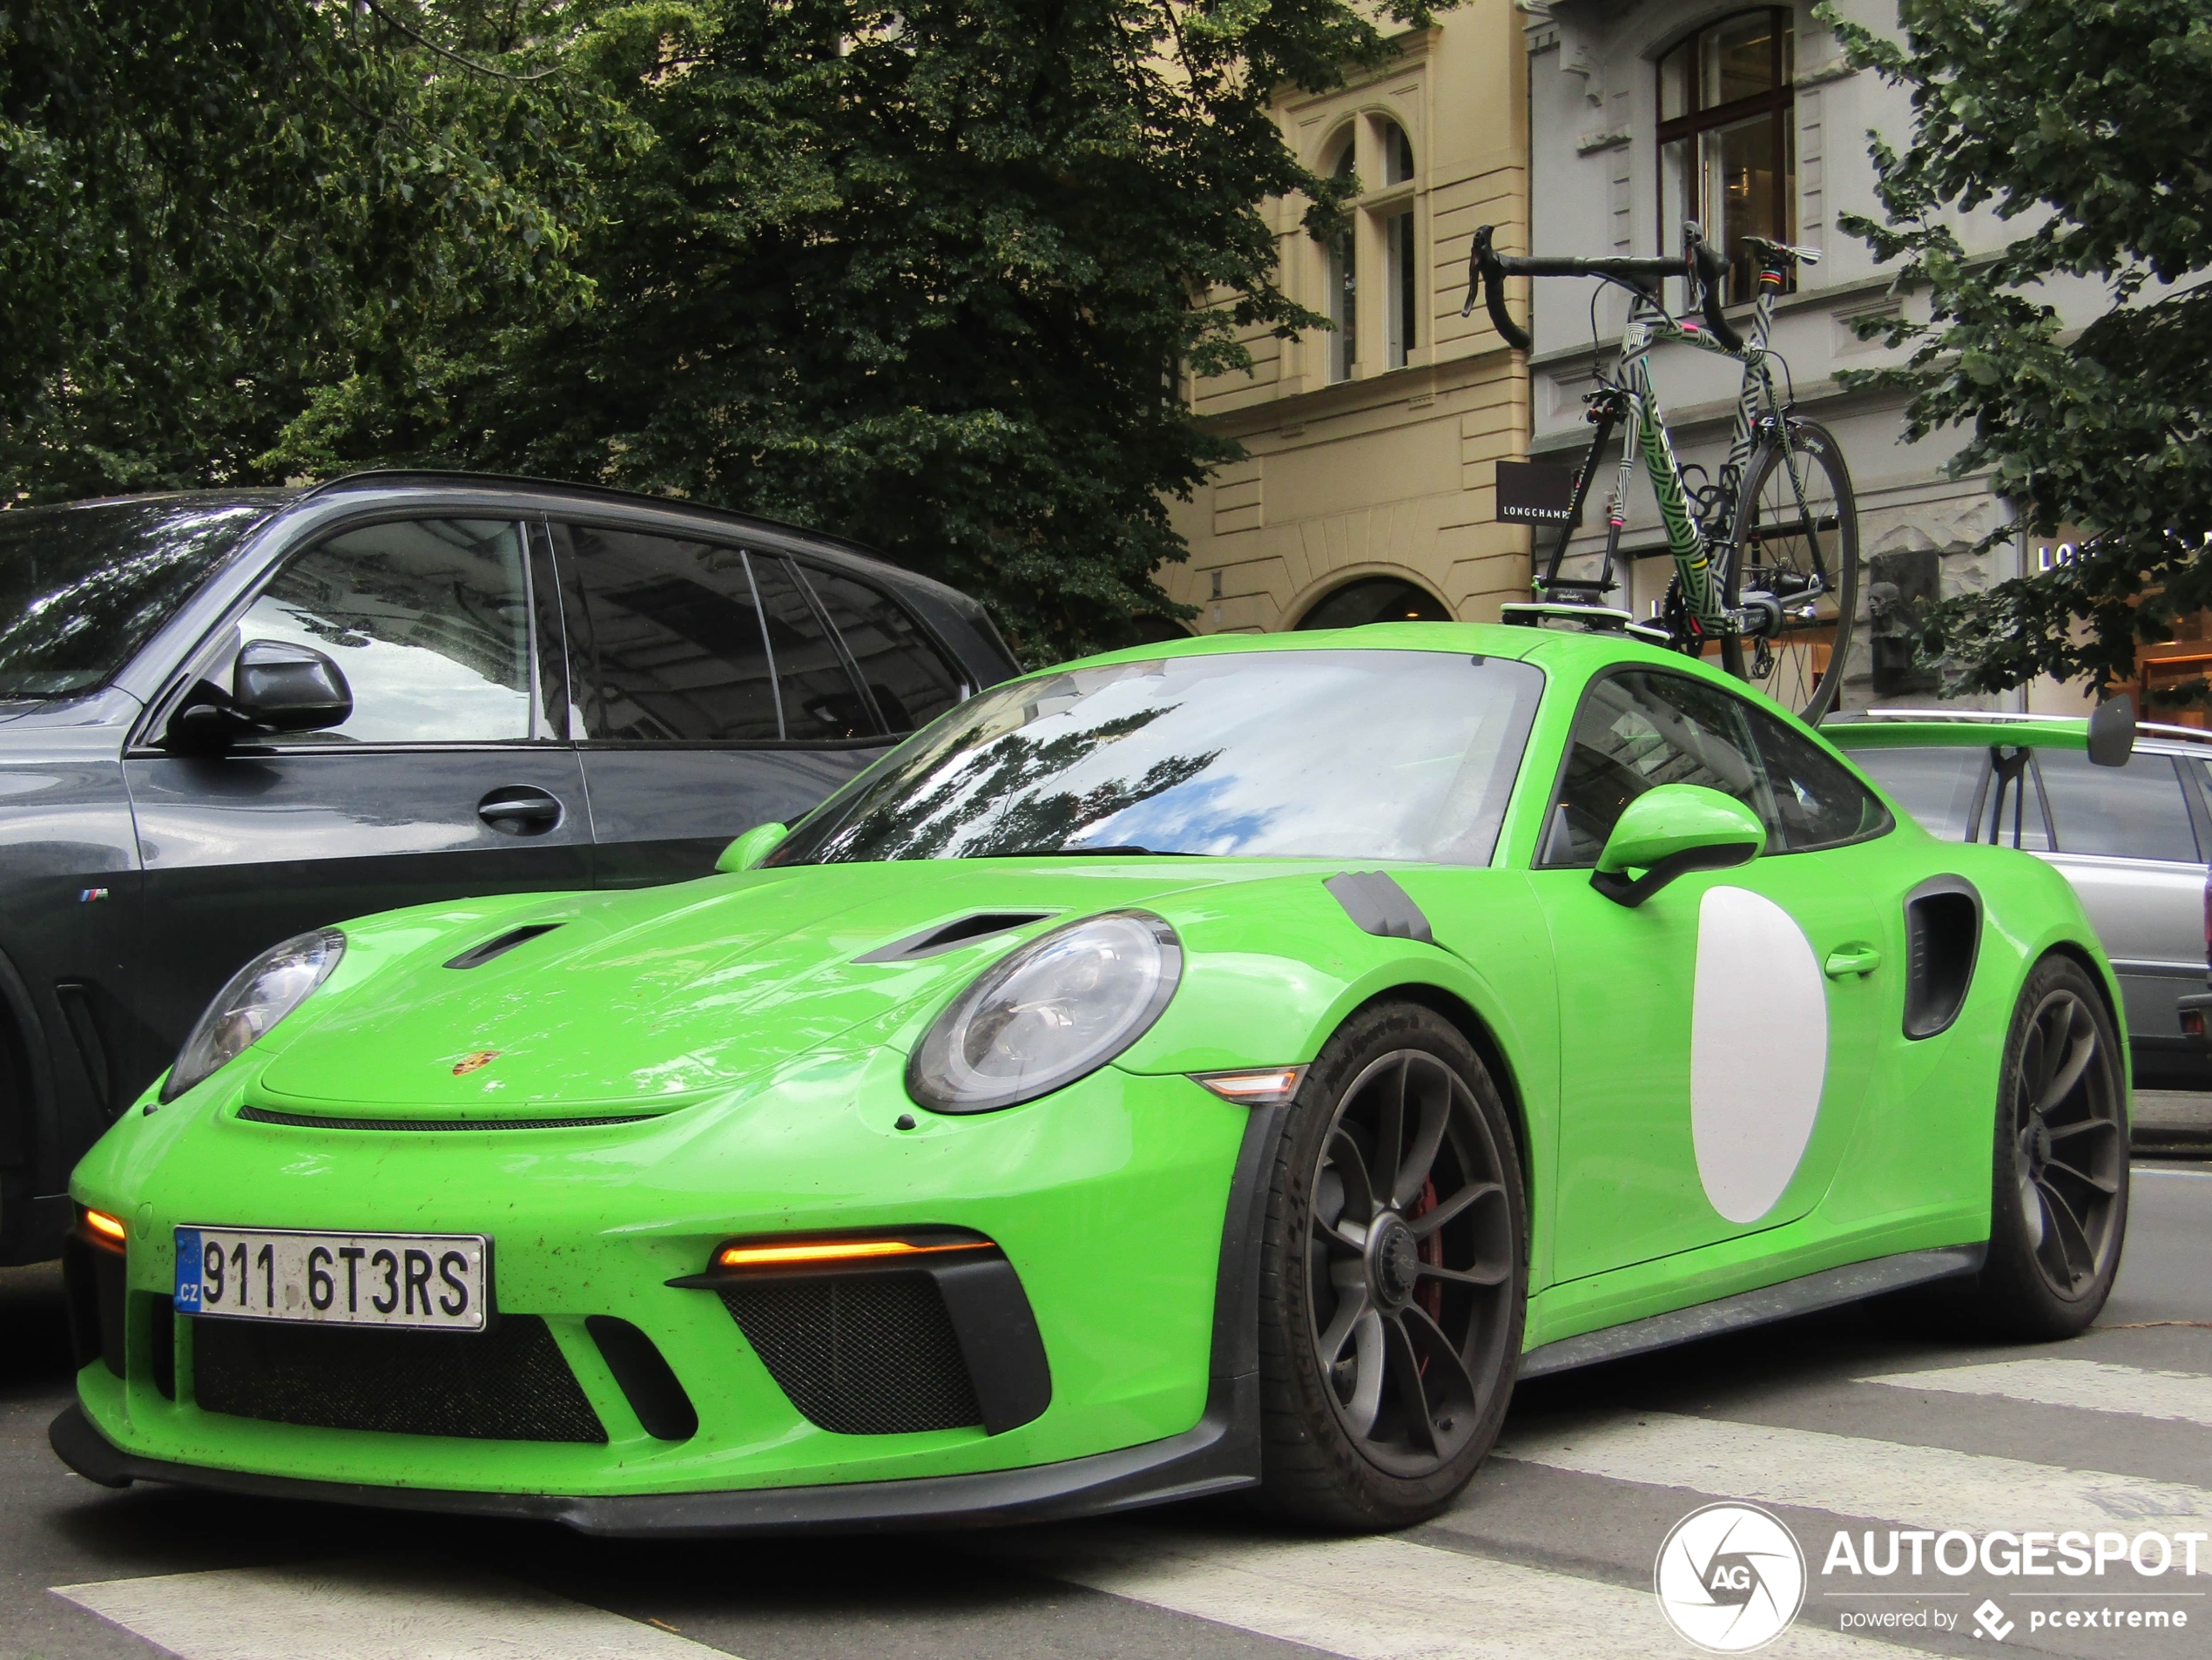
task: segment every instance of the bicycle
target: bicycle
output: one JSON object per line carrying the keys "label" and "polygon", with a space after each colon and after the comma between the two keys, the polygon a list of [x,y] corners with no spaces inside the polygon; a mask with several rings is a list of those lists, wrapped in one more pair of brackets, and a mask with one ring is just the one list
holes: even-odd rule
{"label": "bicycle", "polygon": [[[1693,223],[1685,225],[1682,258],[1501,256],[1492,246],[1492,226],[1475,230],[1464,317],[1481,296],[1501,338],[1525,354],[1534,342],[1507,314],[1502,281],[1507,275],[1595,277],[1623,288],[1632,296],[1615,368],[1585,400],[1595,433],[1574,481],[1572,503],[1543,574],[1533,577],[1534,604],[1507,606],[1521,621],[1577,616],[1621,628],[1694,656],[1717,649],[1723,668],[1815,723],[1832,706],[1841,683],[1858,607],[1858,523],[1849,473],[1834,436],[1777,398],[1767,350],[1775,300],[1792,265],[1817,263],[1817,252],[1746,237],[1760,270],[1748,341],[1725,318],[1721,293],[1726,265]],[[1712,485],[1689,490],[1645,361],[1654,345],[1678,340],[1744,363],[1727,457]],[[1657,501],[1676,570],[1664,602],[1649,621],[1608,606],[1633,465],[1640,452]],[[1608,510],[1602,568],[1595,580],[1559,575],[1609,438],[1623,422],[1627,427]],[[1661,301],[1661,284],[1682,277],[1703,312],[1704,327],[1674,316]]]}

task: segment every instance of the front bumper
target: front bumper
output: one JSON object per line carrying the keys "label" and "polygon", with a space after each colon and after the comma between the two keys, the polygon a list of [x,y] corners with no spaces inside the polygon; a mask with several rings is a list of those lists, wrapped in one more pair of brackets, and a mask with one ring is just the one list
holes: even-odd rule
{"label": "front bumper", "polygon": [[[95,1481],[149,1480],[404,1508],[550,1517],[591,1532],[674,1533],[989,1522],[1096,1513],[1245,1484],[1256,1476],[1249,1273],[1257,1137],[1274,1116],[1220,1103],[1184,1078],[1103,1072],[1028,1109],[895,1131],[904,1097],[880,1091],[867,1064],[834,1077],[818,1065],[807,1088],[792,1080],[723,1111],[705,1107],[618,1131],[489,1132],[455,1137],[277,1128],[238,1121],[233,1101],[166,1109],[79,1171],[78,1201],[131,1218],[125,1318],[80,1346],[79,1404],[54,1425],[55,1450]],[[590,1446],[320,1427],[201,1409],[194,1374],[194,1319],[167,1317],[178,1224],[494,1233],[499,1312],[541,1321],[607,1434]],[[1025,1289],[1051,1366],[1050,1403],[1035,1419],[996,1434],[976,1427],[882,1434],[841,1433],[809,1420],[713,1292],[669,1284],[698,1273],[716,1241],[746,1235],[924,1224],[970,1228],[996,1242]],[[697,1428],[678,1439],[651,1433],[594,1328],[610,1319],[647,1333],[697,1405]]]}

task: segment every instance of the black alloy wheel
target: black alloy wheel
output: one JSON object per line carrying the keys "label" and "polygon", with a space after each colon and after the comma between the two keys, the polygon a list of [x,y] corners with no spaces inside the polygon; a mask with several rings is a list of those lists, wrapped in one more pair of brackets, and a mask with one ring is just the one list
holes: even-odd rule
{"label": "black alloy wheel", "polygon": [[2054,956],[2040,963],[2021,993],[2007,1042],[1997,1118],[1990,1255],[1979,1284],[1986,1316],[2004,1334],[2033,1339],[2069,1337],[2087,1327],[2101,1310],[2116,1278],[2128,1210],[2128,1153],[2123,1077],[2112,1015],[2087,973],[2071,959]]}
{"label": "black alloy wheel", "polygon": [[1355,1016],[1310,1072],[1284,1139],[1271,1206],[1261,1335],[1268,1438],[1263,1458],[1263,1495],[1274,1508],[1311,1522],[1366,1528],[1403,1526],[1437,1512],[1463,1487],[1497,1437],[1517,1367],[1526,1298],[1525,1210],[1511,1124],[1487,1070],[1458,1029],[1426,1007],[1380,1004]]}

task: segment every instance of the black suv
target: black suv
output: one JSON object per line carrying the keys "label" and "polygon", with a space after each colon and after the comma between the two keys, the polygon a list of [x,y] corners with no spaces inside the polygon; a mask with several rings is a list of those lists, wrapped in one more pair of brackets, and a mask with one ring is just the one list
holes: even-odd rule
{"label": "black suv", "polygon": [[0,1263],[40,1260],[59,1252],[73,1162],[171,1059],[193,1019],[235,968],[281,938],[347,916],[489,892],[644,885],[705,874],[727,840],[758,822],[794,819],[895,740],[1017,667],[979,604],[833,539],[757,520],[609,491],[472,476],[386,473],[300,491],[177,494],[0,512]]}

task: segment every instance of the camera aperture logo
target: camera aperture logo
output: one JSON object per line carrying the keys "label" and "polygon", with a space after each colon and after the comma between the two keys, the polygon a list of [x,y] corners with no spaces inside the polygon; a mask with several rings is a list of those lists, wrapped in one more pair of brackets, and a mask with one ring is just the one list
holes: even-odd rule
{"label": "camera aperture logo", "polygon": [[1804,1557],[1793,1535],[1779,1519],[1755,1506],[1717,1502],[1693,1512],[1675,1525],[1662,1545],[1655,1566],[1654,1588],[1662,1612],[1676,1632],[1700,1650],[1725,1656],[1751,1652],[1772,1642],[1792,1623],[1804,1602],[1807,1575]]}

